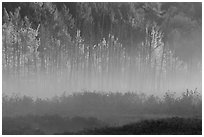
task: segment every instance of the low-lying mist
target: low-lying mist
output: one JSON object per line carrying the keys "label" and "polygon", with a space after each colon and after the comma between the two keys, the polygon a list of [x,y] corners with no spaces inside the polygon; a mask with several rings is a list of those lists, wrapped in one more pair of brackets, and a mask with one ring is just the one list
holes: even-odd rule
{"label": "low-lying mist", "polygon": [[165,92],[170,91],[176,92],[179,94],[187,89],[192,90],[196,89],[196,88],[200,91],[202,91],[201,87],[202,85],[201,75],[194,73],[193,72],[194,76],[190,78],[186,76],[174,76],[177,78],[168,77],[168,81],[162,81],[163,86],[160,90],[155,88],[152,82],[157,82],[143,79],[138,79],[137,76],[131,78],[126,77],[122,79],[120,74],[116,75],[115,77],[111,77],[111,79],[107,76],[92,77],[92,78],[88,77],[85,80],[83,76],[78,76],[76,80],[69,80],[65,72],[63,75],[51,75],[53,74],[45,75],[36,75],[29,77],[16,78],[6,79],[3,78],[3,93],[9,94],[16,93],[18,94],[32,96],[32,97],[49,98],[57,95],[61,95],[63,93],[69,94],[75,92],[80,92],[84,90],[94,91],[119,92],[125,92],[129,91],[138,92],[142,92],[146,94],[152,94],[162,96]]}

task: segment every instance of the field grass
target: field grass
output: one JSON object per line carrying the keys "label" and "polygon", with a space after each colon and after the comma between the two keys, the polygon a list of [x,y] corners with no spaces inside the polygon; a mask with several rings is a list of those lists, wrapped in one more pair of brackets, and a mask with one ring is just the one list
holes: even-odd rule
{"label": "field grass", "polygon": [[58,115],[50,115],[38,116],[29,115],[25,116],[7,117],[3,117],[2,122],[2,127],[3,135],[28,135],[26,134],[34,135],[53,134],[57,132],[59,132],[72,131],[72,132],[84,129],[90,129],[102,127],[106,126],[105,123],[93,117],[82,117],[76,116],[71,118],[69,117],[62,117]]}
{"label": "field grass", "polygon": [[44,135],[48,134],[71,135],[158,135],[162,134],[163,135],[202,135],[202,118],[186,118],[176,117],[158,118],[142,120],[123,125],[115,125],[115,126],[105,123],[102,121],[92,117],[87,118],[81,117],[73,117],[73,118],[57,116],[57,115],[47,115],[43,116],[33,116],[11,117],[3,117],[3,126],[2,130],[4,135]]}
{"label": "field grass", "polygon": [[117,127],[106,127],[98,129],[90,130],[84,130],[77,132],[66,132],[61,134],[68,135],[76,135],[74,134],[83,135],[201,135],[202,133],[202,121],[201,119],[185,118],[173,117],[171,118],[160,119],[154,120],[144,120],[136,123],[128,124],[123,126]]}

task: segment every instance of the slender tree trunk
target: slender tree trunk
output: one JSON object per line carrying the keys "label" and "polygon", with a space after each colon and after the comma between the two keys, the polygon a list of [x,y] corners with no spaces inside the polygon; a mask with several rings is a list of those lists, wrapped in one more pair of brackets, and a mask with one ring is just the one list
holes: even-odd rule
{"label": "slender tree trunk", "polygon": [[5,69],[4,69],[6,74],[6,78],[9,74],[9,68],[8,57],[8,53],[7,44],[6,40],[7,42],[7,38],[5,35],[4,47],[5,61]]}
{"label": "slender tree trunk", "polygon": [[20,47],[17,39],[17,46],[16,44],[17,48],[17,73],[19,76],[20,72]]}
{"label": "slender tree trunk", "polygon": [[163,65],[164,61],[165,49],[167,43],[166,42],[165,40],[164,43],[162,54],[160,66],[159,74],[158,83],[158,87],[157,88],[159,92],[161,89],[161,85],[162,73]]}
{"label": "slender tree trunk", "polygon": [[13,45],[14,46],[13,51],[13,64],[12,69],[14,76],[16,72],[16,47]]}
{"label": "slender tree trunk", "polygon": [[45,61],[45,54],[44,50],[46,50],[44,48],[46,43],[45,42],[45,37],[46,33],[45,35],[45,29],[43,25],[41,25],[40,32],[40,43],[41,41],[39,48],[39,50],[40,54],[39,52],[40,56],[39,54],[41,61],[41,72],[44,72],[45,70],[45,64],[46,66]]}
{"label": "slender tree trunk", "polygon": [[37,61],[36,52],[34,55],[34,72],[37,73]]}

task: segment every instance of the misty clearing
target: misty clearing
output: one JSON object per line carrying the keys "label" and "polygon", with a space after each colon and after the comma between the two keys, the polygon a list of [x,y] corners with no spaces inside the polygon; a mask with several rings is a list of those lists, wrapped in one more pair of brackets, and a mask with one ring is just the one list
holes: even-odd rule
{"label": "misty clearing", "polygon": [[3,134],[109,134],[202,134],[202,35],[202,3],[196,2],[185,3],[177,2],[173,3],[161,2],[137,2],[133,3],[129,2],[120,3],[106,2],[35,2],[2,2],[2,110],[3,124],[2,128]]}

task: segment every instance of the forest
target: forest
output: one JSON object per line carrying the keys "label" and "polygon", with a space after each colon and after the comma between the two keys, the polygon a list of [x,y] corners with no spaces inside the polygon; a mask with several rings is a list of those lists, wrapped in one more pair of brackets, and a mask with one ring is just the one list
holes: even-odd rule
{"label": "forest", "polygon": [[155,94],[170,90],[178,91],[197,88],[201,90],[201,78],[202,32],[202,8],[201,3],[3,3],[2,46],[3,89],[6,93],[19,92],[28,95],[44,97],[51,95],[51,97],[58,93],[77,91],[84,89],[86,90],[123,91],[138,91]]}
{"label": "forest", "polygon": [[[2,100],[3,134],[53,134],[57,133],[62,134],[89,134],[101,132],[101,130],[80,132],[75,132],[86,128],[98,128],[108,126],[120,126],[145,119],[150,119],[165,118],[175,116],[186,118],[192,117],[202,119],[202,2],[2,2]],[[196,129],[195,133],[201,133],[199,122],[192,120],[195,125],[199,125],[199,131]],[[194,127],[188,127],[194,133]],[[75,123],[75,127],[69,126]]]}

